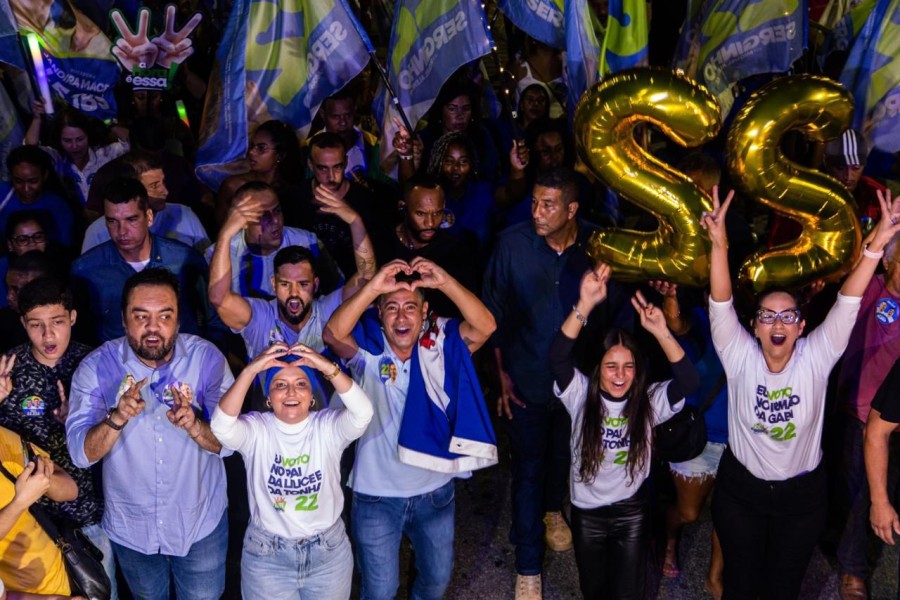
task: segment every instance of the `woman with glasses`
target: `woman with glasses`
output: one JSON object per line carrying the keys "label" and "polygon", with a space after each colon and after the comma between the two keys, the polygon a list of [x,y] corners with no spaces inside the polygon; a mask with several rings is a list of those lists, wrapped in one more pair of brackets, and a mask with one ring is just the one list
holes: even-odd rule
{"label": "woman with glasses", "polygon": [[8,254],[0,258],[0,308],[8,306],[6,285],[5,281],[9,265],[9,256],[20,256],[30,251],[35,250],[41,252],[45,252],[47,248],[47,235],[39,215],[36,211],[19,211],[12,214],[6,224],[5,236]]}
{"label": "woman with glasses", "polygon": [[233,175],[226,178],[219,188],[215,207],[217,223],[224,224],[233,197],[238,188],[251,181],[260,181],[273,186],[280,197],[293,186],[298,185],[305,177],[305,168],[300,158],[300,147],[295,131],[287,123],[277,120],[270,120],[261,124],[250,138],[246,155],[249,171]]}
{"label": "woman with glasses", "polygon": [[733,306],[732,284],[728,265],[725,217],[734,192],[720,204],[717,187],[713,194],[714,211],[703,215],[701,222],[712,240],[709,308],[713,342],[726,373],[728,393],[728,446],[719,465],[712,508],[714,524],[720,539],[724,560],[724,598],[797,598],[809,560],[825,525],[827,493],[821,446],[826,390],[830,371],[846,348],[865,290],[890,239],[900,231],[900,202],[890,203],[890,197],[878,195],[883,217],[842,285],[836,301],[822,325],[805,338],[800,338],[806,325],[795,295],[783,289],[766,290],[758,296],[756,313],[751,321],[752,334],[743,328]]}
{"label": "woman with glasses", "polygon": [[[279,342],[266,349],[241,372],[214,412],[211,423],[212,430],[224,447],[239,451],[245,461],[251,518],[244,537],[241,565],[241,590],[244,599],[251,600],[294,597],[344,600],[350,597],[353,566],[351,547],[341,517],[344,501],[340,485],[340,461],[343,450],[363,433],[373,416],[373,407],[367,395],[337,365],[302,343],[289,347]],[[261,376],[270,412],[240,415],[245,396],[256,377]],[[332,384],[345,408],[313,410],[324,401],[317,372]]]}

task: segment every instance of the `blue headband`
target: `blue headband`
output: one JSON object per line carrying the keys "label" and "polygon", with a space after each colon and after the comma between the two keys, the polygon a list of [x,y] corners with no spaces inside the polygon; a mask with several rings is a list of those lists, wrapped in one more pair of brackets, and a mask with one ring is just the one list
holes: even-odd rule
{"label": "blue headband", "polygon": [[[318,371],[304,365],[297,365],[306,375],[310,382],[312,392],[312,396],[320,406],[324,406],[325,395],[318,377]],[[265,395],[268,396],[271,383],[276,374],[280,372],[284,367],[273,367],[268,369],[264,372],[263,383],[263,390]],[[286,363],[292,363],[300,359],[297,355],[289,354],[279,359]]]}

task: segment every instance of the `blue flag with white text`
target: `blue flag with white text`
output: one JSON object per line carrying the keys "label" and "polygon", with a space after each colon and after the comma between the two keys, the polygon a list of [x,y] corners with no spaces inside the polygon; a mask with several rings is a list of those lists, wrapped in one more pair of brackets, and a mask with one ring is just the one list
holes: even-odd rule
{"label": "blue flag with white text", "polygon": [[359,33],[361,29],[345,0],[236,0],[217,55],[217,65],[204,111],[200,145],[197,155],[197,175],[215,190],[229,173],[247,170],[240,162],[246,151],[249,133],[259,124],[272,119],[286,121],[303,137],[307,135],[313,119],[324,99],[340,90],[366,67],[369,59],[368,48]]}
{"label": "blue flag with white text", "polygon": [[878,0],[852,47],[840,79],[841,83],[853,93],[855,104],[853,126],[864,135],[871,145],[887,152],[900,152],[900,0]]}
{"label": "blue flag with white text", "polygon": [[566,37],[564,23],[564,0],[499,0],[498,7],[511,22],[529,36],[545,44],[560,50],[565,49]]}
{"label": "blue flag with white text", "polygon": [[808,10],[806,0],[707,0],[699,9],[694,18],[685,23],[675,55],[674,67],[684,70],[688,76],[701,82],[719,99],[723,112],[727,115],[733,102],[731,87],[739,81],[752,75],[786,72],[801,55],[807,43]]}

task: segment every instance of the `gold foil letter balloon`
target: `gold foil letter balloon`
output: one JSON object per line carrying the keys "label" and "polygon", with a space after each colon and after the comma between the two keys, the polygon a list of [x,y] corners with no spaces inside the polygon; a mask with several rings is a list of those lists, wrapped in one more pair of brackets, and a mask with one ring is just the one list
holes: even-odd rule
{"label": "gold foil letter balloon", "polygon": [[728,166],[737,185],[742,191],[775,211],[799,222],[804,227],[798,240],[752,255],[741,268],[738,280],[758,291],[774,285],[790,288],[799,288],[815,279],[836,280],[848,269],[861,244],[861,234],[855,202],[847,189],[834,179],[815,170],[803,167],[786,158],[780,150],[780,142],[787,131],[798,130],[813,140],[822,141],[836,137],[849,126],[853,109],[851,94],[838,83],[821,76],[798,75],[776,79],[753,94],[738,114],[729,132],[727,144]]}
{"label": "gold foil letter balloon", "polygon": [[635,128],[642,123],[652,124],[681,145],[691,147],[706,143],[716,135],[721,127],[719,106],[713,96],[696,82],[670,71],[643,68],[617,72],[596,85],[585,94],[577,105],[574,122],[577,149],[582,159],[603,182],[626,199],[649,211],[658,218],[660,225],[657,231],[648,233],[616,228],[599,231],[590,240],[589,253],[594,260],[609,263],[616,278],[627,280],[665,279],[681,284],[699,286],[707,282],[709,243],[699,224],[699,217],[703,210],[711,210],[711,201],[689,178],[651,155],[638,144],[635,138]]}

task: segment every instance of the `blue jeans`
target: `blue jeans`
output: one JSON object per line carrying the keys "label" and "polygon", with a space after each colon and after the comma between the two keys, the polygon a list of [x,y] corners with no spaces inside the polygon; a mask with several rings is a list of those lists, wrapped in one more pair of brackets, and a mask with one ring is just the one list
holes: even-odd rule
{"label": "blue jeans", "polygon": [[82,532],[103,554],[103,558],[102,563],[105,571],[110,578],[111,590],[110,600],[118,600],[116,577],[116,563],[113,552],[112,543],[99,524],[93,524],[81,528]]}
{"label": "blue jeans", "polygon": [[228,537],[227,510],[212,533],[193,544],[187,556],[179,557],[160,554],[148,555],[112,542],[116,559],[135,600],[168,600],[171,581],[173,577],[178,600],[219,600],[225,589],[225,567]]}
{"label": "blue jeans", "polygon": [[536,575],[541,573],[545,546],[543,516],[545,512],[560,511],[567,491],[570,465],[570,451],[571,419],[561,402],[555,398],[545,404],[529,403],[523,408],[511,403],[512,419],[507,424],[512,458],[511,498],[512,502],[512,524],[509,539],[515,546],[517,573],[524,575]]}
{"label": "blue jeans", "polygon": [[416,573],[411,596],[412,600],[441,600],[450,580],[453,564],[455,493],[453,480],[431,492],[407,498],[371,496],[354,492],[351,523],[357,564],[362,576],[361,600],[393,600],[399,586],[399,547],[404,534],[410,539],[415,557]]}
{"label": "blue jeans", "polygon": [[353,566],[352,552],[342,520],[338,519],[330,528],[312,537],[301,540],[277,536],[251,523],[245,533],[241,565],[241,592],[244,600],[298,600],[302,598],[345,600],[350,597]]}

